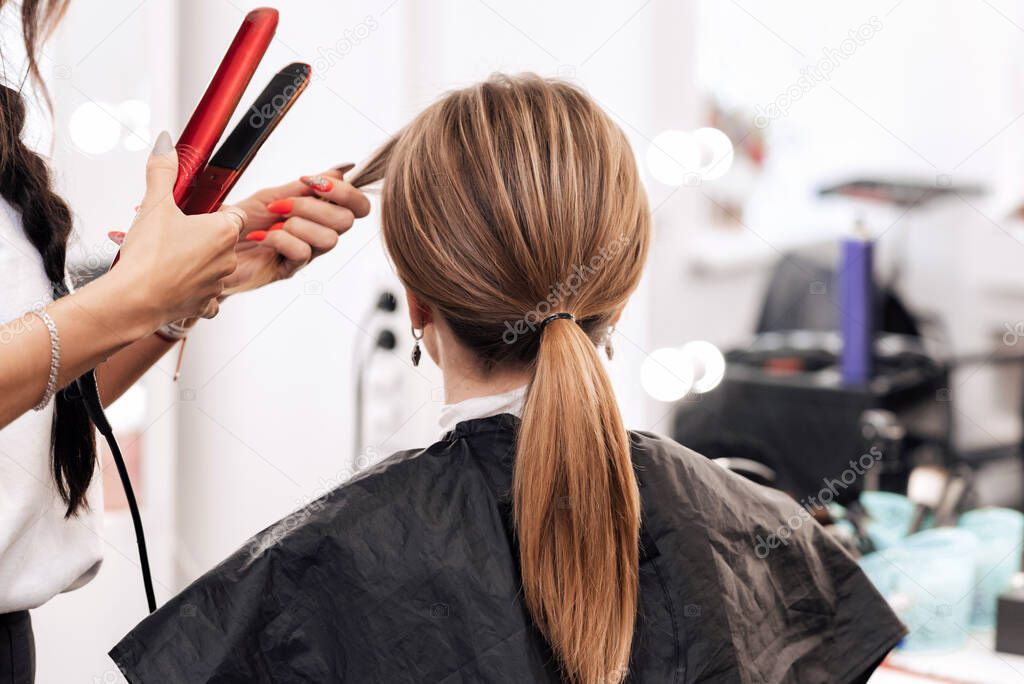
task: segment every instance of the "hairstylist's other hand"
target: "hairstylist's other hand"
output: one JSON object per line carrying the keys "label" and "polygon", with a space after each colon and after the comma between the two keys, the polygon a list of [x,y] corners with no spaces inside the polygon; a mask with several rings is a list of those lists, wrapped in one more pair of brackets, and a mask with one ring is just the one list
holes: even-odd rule
{"label": "hairstylist's other hand", "polygon": [[367,216],[370,210],[369,200],[362,192],[343,180],[343,174],[352,166],[344,166],[312,176],[304,176],[299,180],[281,186],[264,189],[237,204],[248,215],[248,224],[238,245],[238,268],[226,282],[226,294],[248,291],[278,280],[288,278],[314,258],[331,250],[337,243],[339,237],[353,225],[355,219]]}
{"label": "hairstylist's other hand", "polygon": [[131,229],[121,245],[121,258],[110,274],[125,279],[125,289],[134,296],[144,297],[151,307],[157,326],[170,321],[199,316],[208,318],[216,315],[225,279],[234,272],[237,264],[235,246],[245,223],[245,212],[231,206],[213,214],[185,216],[173,201],[173,188],[178,172],[177,156],[169,136],[165,131],[158,138],[148,161],[146,193]]}

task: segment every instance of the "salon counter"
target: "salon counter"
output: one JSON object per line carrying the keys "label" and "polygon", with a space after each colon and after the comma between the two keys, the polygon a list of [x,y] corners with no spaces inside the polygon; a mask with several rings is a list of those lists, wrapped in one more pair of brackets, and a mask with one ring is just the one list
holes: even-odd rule
{"label": "salon counter", "polygon": [[994,652],[992,647],[994,640],[993,633],[972,633],[966,645],[955,651],[912,654],[894,652],[869,680],[869,684],[923,684],[927,683],[958,684],[1021,684],[1024,680],[1024,656]]}

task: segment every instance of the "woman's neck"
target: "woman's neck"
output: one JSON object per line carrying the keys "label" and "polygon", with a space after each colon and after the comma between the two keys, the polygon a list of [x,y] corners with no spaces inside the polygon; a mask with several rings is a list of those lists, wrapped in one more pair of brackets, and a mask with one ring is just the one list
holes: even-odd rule
{"label": "woman's neck", "polygon": [[443,376],[445,404],[451,405],[469,399],[500,394],[523,386],[529,383],[531,376],[529,369],[496,369],[486,373],[482,372],[480,360],[455,339],[456,338],[440,316],[436,316],[430,333],[431,339],[426,342],[428,351],[442,371]]}
{"label": "woman's neck", "polygon": [[499,394],[524,386],[530,381],[530,374],[528,370],[505,371],[495,371],[483,377],[476,369],[470,369],[460,366],[442,368],[445,396],[445,403],[451,405],[468,399]]}

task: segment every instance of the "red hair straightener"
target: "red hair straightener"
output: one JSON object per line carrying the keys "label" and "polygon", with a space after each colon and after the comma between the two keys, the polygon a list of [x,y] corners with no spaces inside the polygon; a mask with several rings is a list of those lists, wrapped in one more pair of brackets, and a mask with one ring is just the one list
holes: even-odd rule
{"label": "red hair straightener", "polygon": [[[208,213],[217,209],[267,138],[309,83],[310,66],[300,63],[290,64],[275,75],[211,160],[214,146],[220,138],[274,35],[278,21],[278,12],[270,8],[259,8],[248,13],[176,145],[179,169],[173,192],[175,201],[185,214]],[[108,443],[124,490],[134,526],[148,608],[151,613],[157,609],[142,523],[137,503],[122,455],[102,406],[93,369],[76,380],[76,386],[92,421]]]}
{"label": "red hair straightener", "polygon": [[270,8],[259,8],[248,13],[235,36],[203,96],[182,133],[176,146],[179,164],[179,171],[173,192],[175,201],[180,207],[190,192],[194,177],[203,170],[228,123],[275,33],[278,22],[278,11]]}
{"label": "red hair straightener", "polygon": [[[200,101],[189,120],[176,145],[179,169],[173,192],[174,201],[180,207],[190,194],[195,177],[206,165],[227,124],[275,34],[279,16],[277,10],[270,8],[259,8],[247,14]],[[112,268],[119,261],[119,251],[111,265]],[[193,213],[206,213],[208,210]]]}

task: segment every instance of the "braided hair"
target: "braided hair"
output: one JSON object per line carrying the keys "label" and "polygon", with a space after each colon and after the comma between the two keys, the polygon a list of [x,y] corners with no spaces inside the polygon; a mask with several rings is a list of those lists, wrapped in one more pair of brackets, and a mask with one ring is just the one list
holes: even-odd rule
{"label": "braided hair", "polygon": [[[22,91],[0,84],[0,196],[20,213],[24,232],[41,257],[55,300],[68,294],[65,276],[67,245],[72,229],[72,214],[66,202],[54,191],[52,175],[45,160],[24,143],[22,136],[26,120],[26,107]],[[93,475],[96,459],[95,437],[93,428],[76,386],[73,384],[56,395],[50,448],[53,474],[57,490],[67,507],[66,515],[70,517],[87,507],[86,492]],[[27,55],[28,77],[41,85],[41,80],[36,53],[38,45],[50,33],[65,11],[68,0],[22,0],[20,6],[22,30]],[[0,11],[8,4],[8,0],[0,0]],[[43,93],[48,105],[49,99],[44,87]]]}

